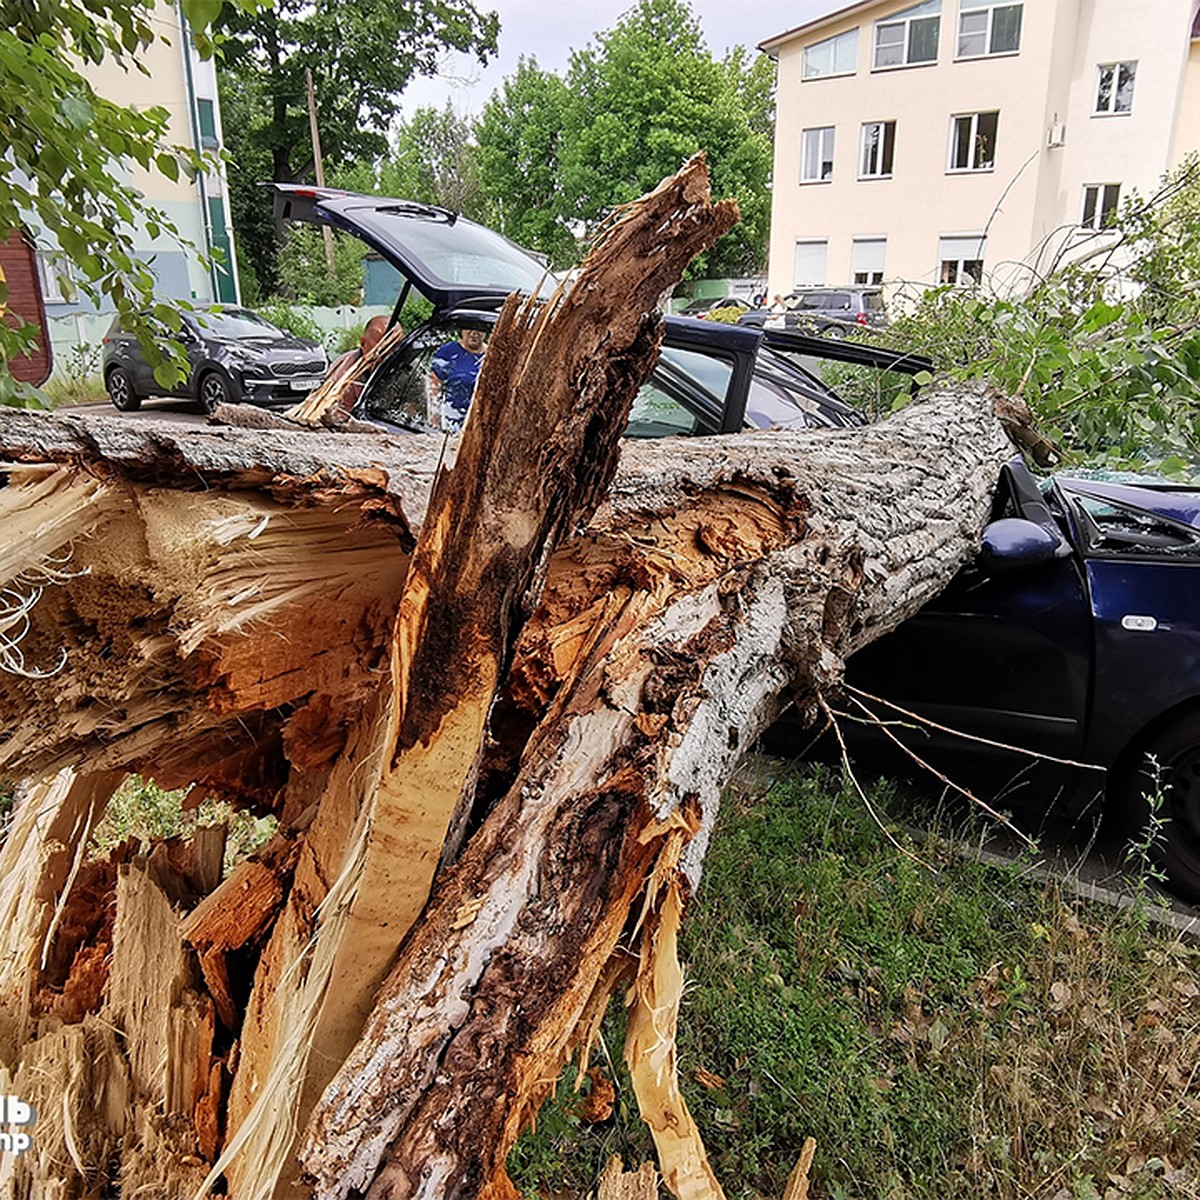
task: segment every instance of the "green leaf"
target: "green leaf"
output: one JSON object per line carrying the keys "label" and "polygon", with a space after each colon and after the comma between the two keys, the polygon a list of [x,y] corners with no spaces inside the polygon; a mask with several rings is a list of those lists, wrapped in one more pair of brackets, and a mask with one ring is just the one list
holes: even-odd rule
{"label": "green leaf", "polygon": [[178,181],[180,172],[180,163],[172,153],[162,152],[157,155],[155,162],[159,172],[173,181]]}
{"label": "green leaf", "polygon": [[93,107],[83,95],[69,94],[62,98],[59,106],[59,110],[66,124],[75,129],[84,129],[92,123],[95,115]]}
{"label": "green leaf", "polygon": [[195,32],[201,32],[207,29],[216,19],[220,13],[222,5],[222,0],[183,0],[182,5],[184,16]]}

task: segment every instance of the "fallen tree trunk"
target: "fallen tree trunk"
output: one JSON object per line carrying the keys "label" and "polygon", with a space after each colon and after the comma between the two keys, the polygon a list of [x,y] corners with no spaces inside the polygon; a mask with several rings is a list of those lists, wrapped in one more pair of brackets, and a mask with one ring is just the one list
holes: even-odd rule
{"label": "fallen tree trunk", "polygon": [[[411,557],[419,538],[476,518],[463,499],[427,510],[441,442],[346,433],[211,429],[152,433],[123,421],[0,413],[0,521],[29,532],[0,550],[14,610],[22,609],[21,674],[0,674],[0,770],[39,781],[69,767],[90,783],[34,787],[61,841],[85,837],[119,774],[134,770],[280,818],[279,839],[204,899],[175,888],[168,854],[154,880],[94,868],[81,892],[75,844],[49,858],[31,819],[0,853],[0,862],[58,909],[71,938],[32,961],[23,936],[0,938],[19,952],[0,968],[0,1012],[24,1013],[0,1041],[9,1076],[28,1081],[65,1055],[90,1053],[112,1103],[77,1112],[39,1147],[39,1169],[17,1179],[27,1195],[61,1163],[65,1196],[84,1193],[119,1136],[129,1181],[174,1196],[223,1171],[234,1197],[267,1197],[302,1173],[316,1196],[508,1195],[503,1159],[574,1049],[585,1051],[608,994],[636,978],[629,1054],[640,1106],[658,1141],[664,1179],[680,1197],[718,1193],[673,1081],[674,926],[698,875],[726,775],[745,747],[790,698],[809,709],[836,683],[843,658],[930,599],[971,551],[1009,445],[988,395],[945,391],[866,431],[767,434],[627,446],[603,504],[618,408],[603,427],[580,421],[584,451],[541,535],[520,524],[543,499],[527,496],[507,521],[532,550],[487,620],[511,627],[468,672],[470,724],[450,771],[433,773],[441,830],[459,813],[467,838],[402,947],[403,926],[380,936],[390,878],[437,859],[438,835],[406,859],[376,804],[403,794],[381,784],[395,775],[405,713],[448,713],[439,658],[419,636],[459,559],[417,571]],[[172,965],[149,1017],[132,1005],[128,965],[133,914],[142,912]],[[525,417],[551,456],[568,447],[537,408]],[[119,1096],[154,1102],[162,1121],[132,1121]],[[109,887],[116,925],[82,920]],[[405,618],[400,596],[417,581],[427,597]],[[459,454],[485,460],[490,439],[470,448],[471,422]],[[370,935],[344,936],[365,902]],[[62,1026],[63,996],[91,997]],[[648,336],[636,304],[627,347]],[[337,995],[349,963],[363,982]],[[428,720],[410,742],[430,754]],[[705,205],[693,196],[681,209],[699,221]],[[505,419],[523,439],[520,404]],[[44,937],[47,918],[21,916]]]}

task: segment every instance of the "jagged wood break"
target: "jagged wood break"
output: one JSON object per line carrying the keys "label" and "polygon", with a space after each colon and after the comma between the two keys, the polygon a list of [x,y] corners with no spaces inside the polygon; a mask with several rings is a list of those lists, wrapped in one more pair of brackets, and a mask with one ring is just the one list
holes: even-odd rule
{"label": "jagged wood break", "polygon": [[[987,395],[943,392],[866,431],[761,434],[623,446],[615,464],[624,408],[654,356],[653,300],[722,224],[695,163],[609,233],[598,272],[543,314],[509,303],[454,468],[433,484],[442,444],[431,439],[226,428],[158,432],[136,422],[0,413],[0,514],[2,578],[21,596],[42,588],[20,643],[27,673],[0,675],[0,770],[30,780],[0,863],[0,1084],[61,1114],[39,1131],[36,1154],[4,1159],[17,1195],[83,1196],[117,1170],[123,1190],[190,1197],[216,1162],[234,1197],[509,1195],[503,1160],[571,1053],[585,1050],[610,993],[634,983],[628,1056],[668,1187],[688,1198],[719,1194],[674,1084],[675,930],[710,837],[721,785],[741,751],[792,694],[804,705],[836,681],[842,658],[934,596],[972,548],[1009,445]],[[160,845],[147,860],[124,847],[102,864],[80,851],[121,775],[134,770],[280,818],[278,838],[220,883],[207,848]],[[672,220],[685,240],[676,252],[655,244]]]}

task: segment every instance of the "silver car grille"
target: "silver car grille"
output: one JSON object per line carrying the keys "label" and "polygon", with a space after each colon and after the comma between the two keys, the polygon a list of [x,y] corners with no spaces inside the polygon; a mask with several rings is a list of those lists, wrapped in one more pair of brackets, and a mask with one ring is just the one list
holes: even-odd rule
{"label": "silver car grille", "polygon": [[320,358],[302,361],[275,362],[270,364],[270,369],[273,374],[284,377],[305,376],[324,373],[326,365]]}

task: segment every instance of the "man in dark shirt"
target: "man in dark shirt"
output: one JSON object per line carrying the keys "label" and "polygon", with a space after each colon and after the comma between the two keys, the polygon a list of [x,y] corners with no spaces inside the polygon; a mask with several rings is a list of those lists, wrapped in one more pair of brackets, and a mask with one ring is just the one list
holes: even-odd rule
{"label": "man in dark shirt", "polygon": [[483,332],[477,329],[463,328],[457,341],[448,342],[438,349],[431,362],[430,389],[432,424],[449,432],[460,432],[470,403],[485,349]]}

